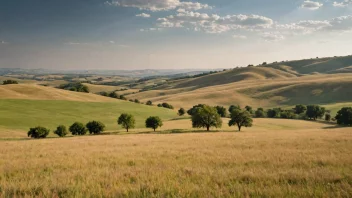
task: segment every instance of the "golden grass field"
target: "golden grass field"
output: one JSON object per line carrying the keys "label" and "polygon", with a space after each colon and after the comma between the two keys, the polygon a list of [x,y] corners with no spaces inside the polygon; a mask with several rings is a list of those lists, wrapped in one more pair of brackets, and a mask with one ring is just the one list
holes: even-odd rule
{"label": "golden grass field", "polygon": [[[232,128],[232,132],[190,133],[164,134],[153,133],[145,134],[90,136],[17,141],[11,140],[0,140],[0,197],[7,197],[352,197],[352,136],[350,128],[337,128],[332,125],[307,121],[255,119],[253,128],[247,128],[241,133]],[[164,130],[176,127],[189,128],[189,120],[166,121]],[[225,131],[230,129],[225,127]]]}

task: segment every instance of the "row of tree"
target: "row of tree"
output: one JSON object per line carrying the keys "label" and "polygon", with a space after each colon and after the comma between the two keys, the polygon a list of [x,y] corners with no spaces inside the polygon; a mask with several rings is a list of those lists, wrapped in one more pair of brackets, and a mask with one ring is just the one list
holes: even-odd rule
{"label": "row of tree", "polygon": [[3,83],[3,85],[15,84],[19,84],[18,81],[14,80],[4,80]]}

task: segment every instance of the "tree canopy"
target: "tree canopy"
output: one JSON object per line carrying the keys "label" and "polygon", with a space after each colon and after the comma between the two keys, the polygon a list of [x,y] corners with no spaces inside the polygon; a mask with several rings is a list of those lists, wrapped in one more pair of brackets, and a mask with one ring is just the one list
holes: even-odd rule
{"label": "tree canopy", "polygon": [[68,133],[67,128],[66,130],[66,126],[62,125],[59,125],[55,131],[54,130],[54,134],[58,135],[59,137],[63,137],[67,135]]}
{"label": "tree canopy", "polygon": [[192,124],[193,128],[207,128],[207,131],[209,131],[210,127],[212,127],[221,128],[222,124],[222,120],[219,114],[218,113],[216,108],[208,106],[209,105],[205,105],[202,107],[198,107],[195,112],[192,116]]}
{"label": "tree canopy", "polygon": [[216,109],[218,114],[222,117],[227,117],[227,109],[225,107],[221,106],[217,106],[215,107]]}
{"label": "tree canopy", "polygon": [[183,116],[186,112],[184,108],[180,108],[178,111],[178,115],[181,116]]}
{"label": "tree canopy", "polygon": [[352,126],[352,107],[345,107],[338,111],[338,112],[335,118],[337,120],[337,124],[341,125]]}
{"label": "tree canopy", "polygon": [[244,111],[237,109],[236,109],[232,111],[230,115],[231,119],[229,122],[229,126],[233,126],[237,125],[239,131],[241,131],[241,129],[243,126],[246,127],[251,127],[253,122],[253,121],[249,112],[248,111]]}
{"label": "tree canopy", "polygon": [[86,129],[87,128],[90,134],[99,134],[105,130],[105,126],[102,122],[96,121],[90,121],[92,122],[88,122],[86,125]]}
{"label": "tree canopy", "polygon": [[304,113],[307,109],[307,107],[303,105],[296,105],[294,109],[293,107],[293,109],[295,113],[296,114],[300,114]]}
{"label": "tree canopy", "polygon": [[312,119],[317,120],[315,119],[322,118],[324,115],[326,110],[325,109],[325,108],[318,105],[308,105],[307,108],[306,114],[309,119]]}
{"label": "tree canopy", "polygon": [[70,126],[69,129],[69,130],[72,134],[73,135],[85,135],[87,132],[87,130],[85,126],[83,126],[85,125],[79,122],[76,122]]}
{"label": "tree canopy", "polygon": [[129,129],[133,129],[135,126],[135,120],[133,115],[124,113],[125,114],[121,114],[117,121],[119,125],[120,125],[125,129],[126,129],[127,132],[129,132]]}
{"label": "tree canopy", "polygon": [[18,81],[14,80],[5,80],[4,82],[3,80],[3,85],[14,84],[18,84]]}
{"label": "tree canopy", "polygon": [[240,110],[241,109],[239,105],[232,105],[229,107],[229,111],[231,114],[232,111],[236,109]]}
{"label": "tree canopy", "polygon": [[50,131],[50,130],[40,126],[34,128],[30,128],[30,129],[27,134],[28,136],[29,137],[37,139],[44,138],[45,138],[49,135]]}
{"label": "tree canopy", "polygon": [[155,131],[158,128],[163,126],[163,123],[161,119],[159,119],[161,118],[156,116],[152,116],[146,119],[146,126],[147,128],[151,128]]}

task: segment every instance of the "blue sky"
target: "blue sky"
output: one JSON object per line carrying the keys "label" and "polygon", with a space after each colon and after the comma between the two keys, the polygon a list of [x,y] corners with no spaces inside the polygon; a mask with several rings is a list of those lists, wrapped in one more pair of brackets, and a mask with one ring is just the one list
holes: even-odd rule
{"label": "blue sky", "polygon": [[298,59],[304,58],[352,54],[352,0],[311,0],[189,0],[185,1],[177,0],[28,0],[0,0],[0,67],[44,68],[67,69],[161,69],[194,68],[228,68],[264,62]]}

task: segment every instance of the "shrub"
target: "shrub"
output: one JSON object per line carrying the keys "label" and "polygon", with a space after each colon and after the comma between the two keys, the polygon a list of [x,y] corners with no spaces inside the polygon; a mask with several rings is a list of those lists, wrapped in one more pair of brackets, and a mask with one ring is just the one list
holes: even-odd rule
{"label": "shrub", "polygon": [[117,121],[120,126],[121,124],[123,128],[127,130],[127,133],[131,127],[132,130],[135,126],[135,120],[133,116],[134,115],[128,114],[121,114]]}
{"label": "shrub", "polygon": [[59,125],[55,131],[54,130],[54,134],[58,135],[59,137],[63,137],[67,135],[68,133],[68,132],[65,126],[63,125]]}
{"label": "shrub", "polygon": [[253,110],[251,106],[247,106],[245,107],[246,111],[247,111],[251,114],[253,114]]}
{"label": "shrub", "polygon": [[4,82],[3,80],[3,85],[16,84],[18,84],[18,81],[12,80],[5,80]]}
{"label": "shrub", "polygon": [[170,109],[174,109],[174,107],[170,104],[166,103],[162,103],[162,107]]}
{"label": "shrub", "polygon": [[258,108],[256,112],[255,110],[255,117],[258,118],[265,118],[266,116],[266,115],[263,108]]}
{"label": "shrub", "polygon": [[44,138],[45,138],[49,135],[50,131],[50,130],[40,126],[34,128],[30,128],[30,129],[27,134],[28,136],[29,137],[37,139]]}
{"label": "shrub", "polygon": [[281,109],[279,108],[275,108],[273,109],[269,109],[267,112],[267,117],[270,118],[278,118],[280,117]]}
{"label": "shrub", "polygon": [[158,128],[163,126],[163,123],[161,119],[159,119],[161,118],[156,116],[152,116],[146,119],[146,126],[147,128],[151,128],[155,131]]}
{"label": "shrub", "polygon": [[72,134],[73,135],[85,135],[87,133],[87,129],[86,128],[82,123],[76,122],[70,126],[69,129],[69,130]]}
{"label": "shrub", "polygon": [[285,110],[280,113],[280,118],[289,119],[295,119],[297,118],[295,113],[293,111],[287,110]]}
{"label": "shrub", "polygon": [[326,121],[330,122],[331,120],[331,115],[330,114],[326,114],[325,117],[325,121]]}
{"label": "shrub", "polygon": [[141,102],[137,99],[135,99],[134,102],[139,104]]}
{"label": "shrub", "polygon": [[89,88],[85,85],[81,84],[83,83],[77,82],[79,83],[75,82],[77,83],[72,83],[64,84],[59,86],[60,89],[70,90],[71,91],[82,92],[89,93]]}
{"label": "shrub", "polygon": [[220,115],[218,113],[216,108],[205,105],[206,106],[196,108],[196,112],[192,115],[192,124],[193,128],[206,128],[208,132],[211,126],[212,127],[221,128],[222,124],[222,120]]}
{"label": "shrub", "polygon": [[102,122],[96,121],[90,121],[92,122],[88,122],[86,125],[86,129],[87,128],[90,134],[99,134],[105,130],[105,126]]}
{"label": "shrub", "polygon": [[147,101],[146,105],[152,106],[153,105],[152,101],[148,100],[150,101]]}
{"label": "shrub", "polygon": [[184,108],[180,108],[178,111],[178,115],[181,116],[182,116],[186,113]]}
{"label": "shrub", "polygon": [[117,96],[116,92],[112,91],[114,92],[110,92],[108,95],[108,97],[115,98],[117,99],[118,98],[118,94]]}
{"label": "shrub", "polygon": [[122,100],[127,100],[127,98],[125,96],[121,95],[120,95],[119,99]]}

